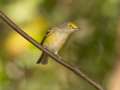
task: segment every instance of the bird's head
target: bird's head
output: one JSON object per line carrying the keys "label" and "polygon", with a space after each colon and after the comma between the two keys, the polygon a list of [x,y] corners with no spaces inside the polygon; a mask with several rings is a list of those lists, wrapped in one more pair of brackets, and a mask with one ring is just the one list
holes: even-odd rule
{"label": "bird's head", "polygon": [[67,25],[68,30],[73,31],[71,32],[77,31],[81,30],[80,29],[76,24],[72,22],[68,22]]}

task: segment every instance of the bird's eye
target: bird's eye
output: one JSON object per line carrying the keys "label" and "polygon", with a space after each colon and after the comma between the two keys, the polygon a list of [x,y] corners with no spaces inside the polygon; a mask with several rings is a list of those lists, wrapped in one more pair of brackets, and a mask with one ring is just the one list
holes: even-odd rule
{"label": "bird's eye", "polygon": [[68,23],[68,28],[73,29],[78,29],[78,26],[71,22]]}

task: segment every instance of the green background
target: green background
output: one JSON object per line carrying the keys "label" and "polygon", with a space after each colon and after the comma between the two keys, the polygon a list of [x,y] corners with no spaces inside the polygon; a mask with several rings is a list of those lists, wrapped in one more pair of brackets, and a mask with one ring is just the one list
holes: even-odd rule
{"label": "green background", "polygon": [[[105,88],[107,88],[109,79],[114,69],[114,66],[116,62],[116,35],[119,12],[119,0],[0,0],[0,9],[7,15],[18,25],[26,32],[39,42],[41,41],[44,36],[46,31],[51,27],[55,26],[68,21],[72,21],[76,23],[82,30],[78,33],[74,33],[67,41],[64,47],[61,49],[60,54],[67,62],[77,67],[82,69],[86,74],[97,82],[101,84]],[[58,64],[53,60],[49,60],[49,64],[44,66],[45,65],[37,65],[36,62],[39,57],[41,52],[31,44],[20,36],[9,27],[5,22],[0,19],[0,90],[95,90],[95,88],[90,85],[85,81],[80,78],[65,68]]]}

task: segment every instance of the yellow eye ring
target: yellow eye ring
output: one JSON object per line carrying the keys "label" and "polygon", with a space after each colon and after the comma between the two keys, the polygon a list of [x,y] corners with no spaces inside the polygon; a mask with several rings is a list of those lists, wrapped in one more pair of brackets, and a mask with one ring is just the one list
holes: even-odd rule
{"label": "yellow eye ring", "polygon": [[73,29],[78,29],[78,26],[75,24],[71,22],[68,23],[68,28]]}

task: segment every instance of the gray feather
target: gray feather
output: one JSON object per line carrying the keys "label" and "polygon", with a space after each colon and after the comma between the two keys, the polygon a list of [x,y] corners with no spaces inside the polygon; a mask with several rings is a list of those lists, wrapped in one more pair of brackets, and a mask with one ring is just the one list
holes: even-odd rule
{"label": "gray feather", "polygon": [[42,64],[47,64],[48,62],[48,55],[47,54],[43,52],[40,58],[38,59],[37,64],[41,63]]}

